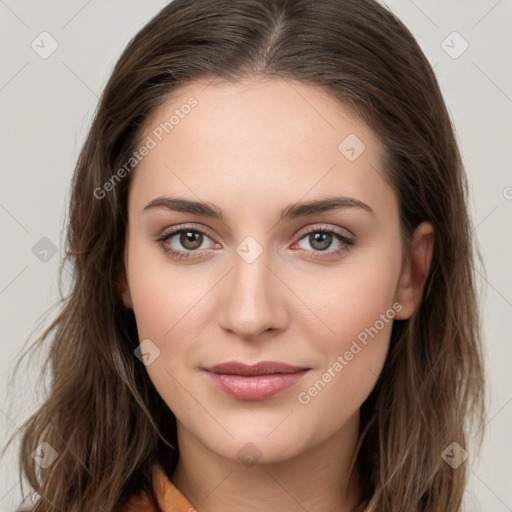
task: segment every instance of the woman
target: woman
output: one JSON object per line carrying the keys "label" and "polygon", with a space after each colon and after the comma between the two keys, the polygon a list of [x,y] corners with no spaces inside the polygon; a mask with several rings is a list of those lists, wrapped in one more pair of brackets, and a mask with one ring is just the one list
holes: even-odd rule
{"label": "woman", "polygon": [[472,425],[480,434],[484,416],[481,341],[475,290],[472,230],[466,206],[466,180],[450,120],[434,72],[409,31],[390,11],[371,0],[174,0],[138,33],[121,56],[106,87],[75,171],[70,208],[67,261],[73,264],[74,285],[57,319],[39,340],[51,339],[52,389],[45,404],[26,422],[21,445],[21,468],[40,497],[32,510],[164,510],[233,511],[246,510],[371,511],[460,511],[467,480],[466,450]]}

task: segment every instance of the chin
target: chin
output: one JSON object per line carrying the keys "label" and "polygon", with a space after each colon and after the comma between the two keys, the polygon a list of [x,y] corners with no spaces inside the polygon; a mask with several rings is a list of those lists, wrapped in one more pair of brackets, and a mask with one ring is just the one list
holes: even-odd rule
{"label": "chin", "polygon": [[269,429],[267,423],[259,424],[252,420],[250,425],[246,424],[228,429],[233,434],[233,438],[223,434],[213,437],[207,433],[202,437],[203,443],[208,449],[222,457],[240,462],[249,468],[256,463],[276,463],[288,460],[307,450],[309,445],[302,429],[296,426],[287,425],[283,428],[275,426],[280,422],[274,422],[273,427]]}

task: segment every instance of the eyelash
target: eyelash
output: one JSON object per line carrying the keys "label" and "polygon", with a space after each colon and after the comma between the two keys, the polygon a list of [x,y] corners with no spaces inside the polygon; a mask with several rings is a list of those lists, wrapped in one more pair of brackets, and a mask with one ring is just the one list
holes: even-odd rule
{"label": "eyelash", "polygon": [[[339,232],[330,228],[323,227],[321,228],[316,227],[308,229],[301,237],[298,241],[301,241],[311,234],[314,233],[333,234],[341,243],[340,248],[329,251],[305,251],[311,253],[310,257],[314,259],[327,259],[323,254],[329,255],[328,257],[335,255],[340,255],[348,250],[355,244],[355,240],[347,237]],[[199,253],[200,256],[202,251],[178,251],[168,247],[164,244],[172,237],[183,232],[188,232],[199,233],[211,238],[208,233],[204,231],[191,226],[184,226],[166,233],[157,239],[164,252],[174,259],[180,260],[184,258],[189,259],[191,253]]]}

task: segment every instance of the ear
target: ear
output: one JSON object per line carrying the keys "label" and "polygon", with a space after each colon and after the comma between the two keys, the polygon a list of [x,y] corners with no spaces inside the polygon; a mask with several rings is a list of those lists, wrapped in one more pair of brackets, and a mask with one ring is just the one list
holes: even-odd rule
{"label": "ear", "polygon": [[406,319],[411,317],[418,308],[421,302],[425,283],[430,269],[433,253],[435,234],[432,224],[428,222],[424,222],[415,229],[410,246],[410,259],[404,263],[402,271],[397,287],[395,295],[395,300],[402,305],[402,309],[395,315],[395,319]]}
{"label": "ear", "polygon": [[126,308],[133,309],[133,305],[130,292],[126,270],[128,261],[128,230],[127,230],[125,242],[125,248],[123,252],[123,260],[121,264],[119,269],[117,282],[119,292],[123,302]]}
{"label": "ear", "polygon": [[123,264],[118,280],[118,289],[120,293],[123,303],[126,308],[133,309],[133,305],[130,292],[127,278],[126,273],[125,267]]}
{"label": "ear", "polygon": [[133,305],[130,292],[130,289],[127,276],[128,258],[129,236],[129,230],[127,227],[125,234],[125,238],[123,254],[123,261],[119,265],[119,270],[117,274],[117,288],[121,298],[125,307],[129,309],[133,309]]}

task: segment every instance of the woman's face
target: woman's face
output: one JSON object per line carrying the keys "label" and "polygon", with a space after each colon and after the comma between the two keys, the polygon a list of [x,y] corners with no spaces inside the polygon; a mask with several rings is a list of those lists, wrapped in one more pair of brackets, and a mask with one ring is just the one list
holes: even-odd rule
{"label": "woman's face", "polygon": [[[295,82],[273,80],[265,82],[190,84],[152,114],[145,127],[139,166],[133,173],[129,197],[129,224],[125,254],[126,282],[123,297],[126,306],[134,308],[145,366],[158,392],[177,417],[179,435],[192,437],[219,456],[242,460],[243,456],[268,462],[288,459],[357,425],[359,408],[374,386],[386,359],[393,320],[410,316],[413,306],[402,269],[398,198],[383,177],[383,149],[373,132],[320,89]],[[247,366],[268,362],[290,365],[251,368],[223,365],[232,362]]]}

